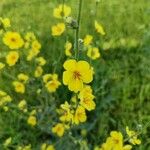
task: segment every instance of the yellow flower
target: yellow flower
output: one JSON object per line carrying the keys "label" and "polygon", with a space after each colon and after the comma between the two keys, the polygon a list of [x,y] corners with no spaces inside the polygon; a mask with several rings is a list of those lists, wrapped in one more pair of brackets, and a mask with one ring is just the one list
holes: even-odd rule
{"label": "yellow flower", "polygon": [[105,35],[106,34],[102,25],[100,24],[95,20],[95,27],[96,31],[102,35]]}
{"label": "yellow flower", "polygon": [[3,147],[6,147],[10,145],[12,141],[12,138],[10,137],[6,139],[3,145],[5,146]]}
{"label": "yellow flower", "polygon": [[128,125],[126,128],[126,132],[130,139],[129,138],[129,142],[133,144],[133,145],[137,145],[136,144],[138,145],[141,144],[141,140],[136,137],[138,136],[137,133],[135,131],[129,130],[129,129]]}
{"label": "yellow flower", "polygon": [[30,61],[41,52],[40,51],[39,49],[30,49],[29,53],[27,57],[27,61]]}
{"label": "yellow flower", "polygon": [[26,83],[29,79],[29,78],[26,74],[22,73],[18,74],[17,78],[18,76],[18,80],[19,80],[24,83]]}
{"label": "yellow flower", "polygon": [[90,83],[93,79],[93,74],[90,66],[88,62],[84,61],[78,61],[77,63],[77,61],[73,59],[70,59],[66,61],[63,66],[64,66],[64,67],[66,71],[64,71],[63,76],[63,81],[64,85],[68,85],[69,90],[72,91],[76,92],[76,93],[82,89],[83,87],[83,83]]}
{"label": "yellow flower", "polygon": [[56,124],[52,129],[52,132],[56,134],[57,136],[62,137],[64,134],[65,128],[63,124],[61,123]]}
{"label": "yellow flower", "polygon": [[88,49],[87,56],[92,59],[94,60],[100,57],[100,53],[98,48],[94,47],[89,47]]}
{"label": "yellow flower", "polygon": [[57,25],[53,26],[52,27],[52,35],[54,36],[58,36],[62,35],[65,30],[65,24],[63,23],[58,23]]}
{"label": "yellow flower", "polygon": [[72,121],[73,117],[72,113],[71,112],[70,106],[67,101],[63,104],[61,104],[61,109],[62,113],[59,119],[61,120],[59,121],[66,122]]}
{"label": "yellow flower", "polygon": [[21,48],[24,44],[24,42],[19,33],[15,32],[13,32],[9,31],[5,33],[3,39],[4,44],[6,45],[11,49],[17,49]]}
{"label": "yellow flower", "polygon": [[84,41],[84,45],[87,46],[91,44],[93,39],[93,36],[89,35],[86,35],[86,36],[83,41]]}
{"label": "yellow flower", "polygon": [[72,48],[72,43],[71,43],[67,41],[65,45],[65,52],[66,56],[70,56],[68,57],[72,56],[71,50]]}
{"label": "yellow flower", "polygon": [[52,145],[48,145],[46,149],[47,150],[55,150],[54,146]]}
{"label": "yellow flower", "polygon": [[54,9],[53,13],[54,17],[59,18],[61,18],[69,16],[71,12],[71,8],[69,6],[60,4],[57,8]]}
{"label": "yellow flower", "polygon": [[32,42],[32,50],[36,50],[34,51],[39,50],[41,49],[41,43],[40,45],[39,41],[35,40]]}
{"label": "yellow flower", "polygon": [[4,18],[4,19],[0,17],[0,22],[4,28],[9,28],[11,26],[9,18]]}
{"label": "yellow flower", "polygon": [[58,75],[56,74],[45,74],[43,77],[43,81],[45,84],[45,86],[49,92],[55,92],[56,90],[61,84],[58,80]]}
{"label": "yellow flower", "polygon": [[27,104],[26,100],[21,100],[18,104],[18,108],[22,111],[26,112],[27,110]]}
{"label": "yellow flower", "polygon": [[2,70],[5,66],[5,64],[1,62],[0,63],[0,70]]}
{"label": "yellow flower", "polygon": [[90,86],[86,86],[80,91],[79,96],[80,100],[80,104],[86,109],[89,111],[94,110],[96,106],[95,102],[93,101],[94,97],[93,93],[92,95],[92,90]]}
{"label": "yellow flower", "polygon": [[111,147],[113,148],[111,149],[118,150],[122,150],[123,142],[123,137],[121,132],[113,131],[110,133],[110,136],[107,140],[108,145]]}
{"label": "yellow flower", "polygon": [[58,80],[58,75],[56,74],[45,74],[43,77],[43,82],[46,83],[52,80]]}
{"label": "yellow flower", "polygon": [[131,150],[132,148],[132,146],[130,145],[125,145],[122,150]]}
{"label": "yellow flower", "polygon": [[44,142],[41,146],[41,150],[46,150],[47,144],[45,143]]}
{"label": "yellow flower", "polygon": [[24,84],[18,81],[14,81],[13,84],[14,88],[15,86],[15,90],[17,93],[21,93],[21,94],[25,93],[25,88]]}
{"label": "yellow flower", "polygon": [[57,91],[55,90],[62,84],[57,80],[52,80],[48,82],[47,82],[45,86],[50,93]]}
{"label": "yellow flower", "polygon": [[36,57],[36,61],[37,61],[39,66],[44,66],[46,64],[46,60],[42,57],[38,57],[37,59]]}
{"label": "yellow flower", "polygon": [[32,126],[35,126],[37,124],[37,120],[35,116],[31,115],[31,117],[30,115],[27,121],[28,124]]}
{"label": "yellow flower", "polygon": [[27,32],[25,36],[25,40],[29,42],[31,41],[36,40],[36,38],[33,32]]}
{"label": "yellow flower", "polygon": [[11,51],[11,53],[10,51],[6,57],[6,63],[10,66],[12,66],[16,64],[19,58],[19,53],[15,51]]}
{"label": "yellow flower", "polygon": [[41,66],[38,66],[35,71],[34,74],[35,77],[37,78],[41,76],[43,72],[43,70]]}
{"label": "yellow flower", "polygon": [[81,121],[81,123],[86,121],[87,119],[86,113],[84,107],[83,107],[79,105],[76,110],[73,122],[76,124],[79,124]]}

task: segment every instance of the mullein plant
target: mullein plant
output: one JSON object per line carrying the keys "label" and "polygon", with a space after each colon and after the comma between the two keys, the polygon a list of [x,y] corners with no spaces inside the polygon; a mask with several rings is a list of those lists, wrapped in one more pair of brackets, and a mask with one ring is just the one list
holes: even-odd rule
{"label": "mullein plant", "polygon": [[[94,36],[91,34],[86,34],[83,39],[80,39],[80,28],[83,3],[83,0],[78,0],[78,10],[77,19],[74,19],[71,15],[71,7],[66,4],[64,0],[63,3],[57,6],[53,11],[53,15],[59,22],[51,27],[51,35],[57,38],[63,35],[68,28],[73,30],[75,33],[74,42],[68,39],[66,41],[64,47],[64,52],[67,58],[64,62],[63,65],[62,83],[59,79],[59,75],[55,72],[44,72],[44,66],[49,62],[40,54],[42,46],[35,34],[32,32],[28,32],[23,35],[22,34],[11,30],[10,20],[7,18],[0,18],[0,34],[2,37],[2,41],[5,46],[6,51],[2,57],[3,58],[0,62],[0,74],[4,74],[12,80],[11,84],[13,92],[20,98],[15,107],[11,107],[17,109],[20,115],[25,116],[26,124],[32,129],[36,127],[36,126],[40,128],[41,121],[38,116],[42,113],[42,109],[37,109],[36,106],[29,106],[26,94],[29,95],[28,88],[33,85],[31,84],[34,80],[40,82],[41,86],[32,92],[37,94],[39,98],[45,92],[49,93],[52,99],[57,100],[55,93],[62,84],[68,89],[68,93],[72,93],[70,100],[64,100],[64,103],[57,105],[55,100],[53,102],[56,107],[55,113],[58,118],[52,121],[52,127],[49,132],[52,136],[56,136],[62,139],[65,134],[71,134],[71,128],[77,127],[88,120],[87,112],[95,111],[96,107],[95,96],[91,84],[94,79],[94,69],[91,64],[91,62],[101,58],[100,49],[94,44]],[[123,133],[116,131],[112,131],[104,143],[100,146],[96,146],[94,150],[131,150],[133,145],[138,145],[142,142],[138,138],[138,132],[132,131],[126,126],[127,140],[123,140]],[[5,112],[9,111],[9,107],[15,98],[9,95],[9,90],[8,93],[0,89],[0,109],[2,108]],[[13,145],[13,137],[7,137],[3,143],[4,149],[9,149],[11,146],[18,150],[32,150],[32,143],[16,145],[18,146]],[[25,64],[29,64],[29,69],[34,64],[34,69],[30,69],[30,72],[20,70],[15,77],[10,76],[5,70],[15,68],[22,59],[22,56]],[[105,36],[106,31],[96,18],[93,23],[93,27],[98,35]],[[40,150],[55,150],[55,146],[52,142],[48,143],[44,142],[41,146]],[[86,136],[86,130],[83,129],[81,134]],[[86,59],[81,59],[85,51]],[[47,105],[43,107],[46,111],[48,105],[48,101]],[[87,141],[83,141],[83,145],[87,145]],[[100,2],[97,0],[96,5]]]}

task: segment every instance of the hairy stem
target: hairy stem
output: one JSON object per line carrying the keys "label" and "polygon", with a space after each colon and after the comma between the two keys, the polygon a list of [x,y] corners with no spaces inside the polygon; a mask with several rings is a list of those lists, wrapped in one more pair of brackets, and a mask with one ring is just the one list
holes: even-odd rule
{"label": "hairy stem", "polygon": [[83,0],[79,0],[79,6],[78,10],[77,23],[77,27],[75,33],[75,58],[78,59],[79,57],[79,43],[78,42],[79,38],[80,26],[81,18],[82,4]]}

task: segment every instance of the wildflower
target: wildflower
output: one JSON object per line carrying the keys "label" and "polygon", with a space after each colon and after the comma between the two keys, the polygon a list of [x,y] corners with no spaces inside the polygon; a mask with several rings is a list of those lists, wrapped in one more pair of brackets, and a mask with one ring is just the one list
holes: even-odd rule
{"label": "wildflower", "polygon": [[49,146],[45,149],[48,150],[55,150],[54,146],[52,145],[47,145]]}
{"label": "wildflower", "polygon": [[89,47],[88,49],[87,56],[92,59],[94,60],[100,57],[100,53],[98,48],[94,47]]}
{"label": "wildflower", "polygon": [[35,77],[37,78],[41,76],[43,72],[43,70],[41,66],[38,66],[35,71],[34,74]]}
{"label": "wildflower", "polygon": [[96,31],[102,35],[105,35],[106,34],[102,25],[100,24],[95,20],[95,27]]}
{"label": "wildflower", "polygon": [[64,85],[68,85],[69,90],[72,91],[76,92],[76,93],[82,89],[83,87],[83,83],[89,83],[93,80],[93,76],[91,68],[88,62],[84,61],[78,61],[77,63],[77,61],[73,59],[70,59],[66,61],[63,66],[64,66],[64,67],[66,71],[64,71],[63,76],[63,81]]}
{"label": "wildflower", "polygon": [[75,124],[79,124],[81,121],[81,123],[86,121],[87,119],[86,113],[84,107],[83,107],[79,105],[76,110],[74,118],[74,120],[73,120]]}
{"label": "wildflower", "polygon": [[62,137],[64,134],[65,129],[63,124],[61,123],[56,124],[52,129],[52,132],[56,134],[57,136]]}
{"label": "wildflower", "polygon": [[29,42],[31,41],[36,40],[36,38],[33,32],[27,32],[25,36],[25,40]]}
{"label": "wildflower", "polygon": [[11,49],[17,49],[21,48],[24,44],[24,42],[19,33],[15,32],[13,32],[9,31],[5,33],[3,39],[4,44],[6,45]]}
{"label": "wildflower", "polygon": [[1,22],[4,28],[9,28],[11,26],[9,18],[4,18],[4,19],[0,17],[0,24]]}
{"label": "wildflower", "polygon": [[90,86],[86,86],[80,91],[79,96],[80,100],[80,104],[86,109],[89,111],[94,110],[96,106],[95,102],[93,101],[94,97],[93,93],[92,95],[92,90]]}
{"label": "wildflower", "polygon": [[58,36],[62,35],[65,30],[65,24],[63,23],[58,23],[57,25],[53,26],[52,27],[52,35],[54,36]]}
{"label": "wildflower", "polygon": [[24,84],[18,81],[14,81],[13,84],[14,87],[16,92],[19,93],[23,94],[24,92],[25,94],[25,88]]}
{"label": "wildflower", "polygon": [[43,80],[45,84],[45,86],[50,93],[53,92],[57,91],[56,90],[61,84],[58,80],[58,75],[56,74],[47,74],[43,76]]}
{"label": "wildflower", "polygon": [[24,99],[20,101],[18,105],[18,108],[23,111],[26,112],[27,110],[27,104],[26,99],[25,101]]}
{"label": "wildflower", "polygon": [[5,64],[1,62],[0,63],[0,70],[2,70],[5,66]]}
{"label": "wildflower", "polygon": [[63,104],[61,104],[62,115],[61,115],[59,119],[61,120],[59,121],[66,122],[72,121],[73,117],[72,113],[71,112],[70,106],[67,101]]}
{"label": "wildflower", "polygon": [[6,63],[10,66],[12,66],[16,64],[19,58],[19,53],[15,51],[11,51],[11,53],[10,51],[6,57]]}
{"label": "wildflower", "polygon": [[26,83],[29,79],[28,75],[24,74],[25,73],[22,73],[18,74],[17,78],[18,76],[18,80],[19,80],[24,83]]}
{"label": "wildflower", "polygon": [[86,36],[83,40],[85,46],[87,46],[91,44],[93,39],[93,36],[89,35],[86,35]]}
{"label": "wildflower", "polygon": [[72,48],[72,43],[71,43],[67,41],[65,45],[65,52],[66,56],[70,56],[68,57],[72,56],[71,50]]}
{"label": "wildflower", "polygon": [[39,66],[44,66],[46,64],[46,60],[42,57],[38,57],[37,59],[36,57],[36,61],[37,61]]}
{"label": "wildflower", "polygon": [[27,121],[28,124],[32,126],[35,126],[37,123],[36,117],[32,115],[30,116],[29,117]]}
{"label": "wildflower", "polygon": [[126,128],[126,132],[129,137],[129,142],[133,144],[133,145],[137,145],[141,144],[141,140],[136,137],[138,136],[137,133],[135,131],[129,130],[129,129],[128,125]]}
{"label": "wildflower", "polygon": [[40,50],[38,49],[30,49],[29,53],[27,57],[27,61],[30,61],[40,53]]}
{"label": "wildflower", "polygon": [[43,143],[41,147],[41,150],[55,150],[54,146],[52,145],[48,145],[45,143]]}
{"label": "wildflower", "polygon": [[41,49],[41,43],[40,45],[39,41],[35,40],[32,42],[32,49],[33,51],[36,50],[34,51],[39,50]]}
{"label": "wildflower", "polygon": [[3,145],[5,146],[3,147],[6,147],[10,145],[12,141],[12,138],[10,137],[6,139]]}
{"label": "wildflower", "polygon": [[68,6],[64,4],[65,5],[61,4],[56,8],[54,9],[53,13],[54,17],[59,18],[61,18],[69,16],[71,12],[71,8]]}
{"label": "wildflower", "polygon": [[57,74],[52,74],[54,75],[50,74],[45,74],[43,77],[43,82],[46,83],[49,81],[55,79],[53,80],[57,80],[58,76]]}

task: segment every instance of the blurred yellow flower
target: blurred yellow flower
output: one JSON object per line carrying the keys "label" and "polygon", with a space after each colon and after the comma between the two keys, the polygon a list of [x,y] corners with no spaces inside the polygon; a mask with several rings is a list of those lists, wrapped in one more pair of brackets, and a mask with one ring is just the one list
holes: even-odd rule
{"label": "blurred yellow flower", "polygon": [[47,150],[55,150],[54,146],[52,145],[48,145],[46,149]]}
{"label": "blurred yellow flower", "polygon": [[65,24],[63,23],[59,23],[56,25],[52,26],[52,35],[55,36],[59,36],[63,34],[65,30]]}
{"label": "blurred yellow flower", "polygon": [[18,108],[23,111],[26,112],[27,110],[27,104],[26,100],[22,99],[24,100],[21,100],[18,104]]}
{"label": "blurred yellow flower", "polygon": [[93,36],[91,35],[86,35],[84,39],[83,40],[85,46],[87,46],[91,44],[93,39]]}
{"label": "blurred yellow flower", "polygon": [[2,70],[5,66],[5,64],[1,62],[0,63],[0,70]]}
{"label": "blurred yellow flower", "polygon": [[73,119],[73,123],[78,124],[81,122],[82,123],[86,121],[87,119],[86,113],[84,107],[83,107],[79,105],[77,108]]}
{"label": "blurred yellow flower", "polygon": [[8,53],[6,57],[6,63],[10,66],[12,66],[16,64],[19,58],[19,53],[16,51],[12,51]]}
{"label": "blurred yellow flower", "polygon": [[64,104],[61,104],[60,108],[61,106],[61,110],[62,112],[60,118],[59,116],[60,121],[64,122],[68,122],[72,121],[73,117],[73,114],[71,112],[70,106],[66,100]]}
{"label": "blurred yellow flower", "polygon": [[71,50],[72,48],[72,43],[67,41],[65,45],[65,55],[70,57],[71,56],[72,56]]}
{"label": "blurred yellow flower", "polygon": [[55,90],[62,84],[57,80],[52,80],[48,82],[47,82],[45,86],[50,93],[57,91]]}
{"label": "blurred yellow flower", "polygon": [[36,60],[39,66],[44,66],[46,64],[46,60],[42,57],[38,57],[37,59],[36,57]]}
{"label": "blurred yellow flower", "polygon": [[131,130],[130,131],[128,125],[126,128],[126,132],[129,137],[129,142],[133,144],[133,145],[137,145],[141,144],[141,140],[137,138],[139,137],[137,137],[138,135],[135,131]]}
{"label": "blurred yellow flower", "polygon": [[41,43],[40,45],[39,41],[35,40],[32,42],[32,50],[40,50],[41,48]]}
{"label": "blurred yellow flower", "polygon": [[28,75],[24,74],[25,73],[20,73],[20,75],[19,73],[17,77],[18,79],[18,80],[24,83],[26,83],[29,79]]}
{"label": "blurred yellow flower", "polygon": [[102,35],[105,35],[106,34],[102,25],[95,20],[95,27],[96,31]]}
{"label": "blurred yellow flower", "polygon": [[31,115],[31,117],[30,115],[27,121],[28,124],[32,126],[35,126],[37,124],[37,120],[35,116]]}
{"label": "blurred yellow flower", "polygon": [[11,26],[10,21],[10,19],[8,18],[1,18],[0,16],[0,24],[1,22],[4,28],[9,28]]}
{"label": "blurred yellow flower", "polygon": [[100,58],[100,53],[98,48],[94,47],[89,47],[87,52],[87,56],[92,59],[94,60],[98,58]]}
{"label": "blurred yellow flower", "polygon": [[43,70],[41,66],[37,66],[35,72],[34,71],[34,76],[37,78],[41,76],[42,76]]}
{"label": "blurred yellow flower", "polygon": [[70,91],[74,91],[76,93],[82,89],[83,87],[83,83],[90,83],[93,79],[93,74],[90,66],[88,62],[84,61],[78,61],[77,63],[77,61],[73,59],[70,59],[66,61],[63,66],[64,67],[66,71],[63,72],[63,81],[64,85],[68,85],[68,87]]}
{"label": "blurred yellow flower", "polygon": [[3,39],[4,44],[6,45],[11,49],[17,49],[21,48],[24,44],[24,42],[19,33],[15,32],[13,32],[9,31],[5,33]]}
{"label": "blurred yellow flower", "polygon": [[14,81],[13,84],[14,87],[16,92],[19,93],[23,94],[24,92],[25,94],[25,88],[24,84],[18,81]]}
{"label": "blurred yellow flower", "polygon": [[80,100],[80,104],[86,109],[89,111],[94,110],[96,106],[95,102],[93,101],[94,97],[93,93],[92,95],[92,90],[90,86],[86,86],[80,91],[79,96]]}
{"label": "blurred yellow flower", "polygon": [[29,42],[35,40],[36,40],[36,38],[33,32],[27,32],[24,38],[25,38],[25,40]]}
{"label": "blurred yellow flower", "polygon": [[3,145],[5,146],[3,147],[6,147],[10,145],[12,141],[12,138],[10,137],[6,139]]}
{"label": "blurred yellow flower", "polygon": [[61,84],[58,80],[58,75],[56,74],[45,74],[43,77],[43,81],[45,84],[45,86],[49,92],[55,92],[56,90]]}
{"label": "blurred yellow flower", "polygon": [[65,5],[61,4],[56,8],[54,9],[53,13],[54,17],[59,18],[61,18],[69,16],[71,12],[71,8],[68,6],[64,4]]}
{"label": "blurred yellow flower", "polygon": [[56,134],[57,136],[62,137],[64,134],[65,128],[63,124],[61,123],[56,124],[52,129],[52,132]]}

